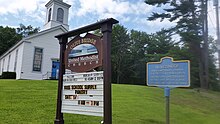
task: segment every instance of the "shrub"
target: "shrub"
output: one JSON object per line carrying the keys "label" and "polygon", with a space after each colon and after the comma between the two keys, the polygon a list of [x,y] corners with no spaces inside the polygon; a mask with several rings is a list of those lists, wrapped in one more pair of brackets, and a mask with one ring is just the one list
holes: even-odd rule
{"label": "shrub", "polygon": [[1,78],[4,79],[16,79],[16,72],[3,72]]}

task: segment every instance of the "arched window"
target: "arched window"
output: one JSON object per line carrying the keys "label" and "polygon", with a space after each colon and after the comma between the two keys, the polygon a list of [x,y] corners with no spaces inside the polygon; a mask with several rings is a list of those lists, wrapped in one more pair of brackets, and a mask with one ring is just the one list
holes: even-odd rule
{"label": "arched window", "polygon": [[51,19],[51,8],[49,9],[48,18],[48,23]]}
{"label": "arched window", "polygon": [[62,8],[58,8],[57,13],[57,21],[63,23],[64,14],[64,10]]}

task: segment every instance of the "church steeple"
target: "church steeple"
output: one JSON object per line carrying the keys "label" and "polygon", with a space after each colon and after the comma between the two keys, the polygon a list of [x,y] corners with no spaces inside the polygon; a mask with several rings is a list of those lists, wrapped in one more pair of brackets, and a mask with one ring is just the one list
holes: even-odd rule
{"label": "church steeple", "polygon": [[68,4],[63,2],[63,0],[51,0],[45,5],[47,9],[45,25],[44,24],[44,29],[48,29],[56,26],[61,25],[67,29],[68,31],[69,27],[68,22],[69,8],[72,6]]}

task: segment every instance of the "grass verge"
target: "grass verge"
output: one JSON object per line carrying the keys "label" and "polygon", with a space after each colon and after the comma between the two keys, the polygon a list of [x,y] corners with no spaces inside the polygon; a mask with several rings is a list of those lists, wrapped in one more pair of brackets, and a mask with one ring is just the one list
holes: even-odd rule
{"label": "grass verge", "polygon": [[[50,80],[43,81],[21,80],[0,80],[0,124],[53,124],[55,117],[56,102],[57,88],[57,81],[48,81]],[[163,89],[157,88],[150,88],[146,86],[124,85],[119,85],[113,84],[112,90],[113,112],[113,124],[165,124],[165,99],[163,95]],[[203,91],[197,92],[196,90],[188,89],[181,89],[178,88],[171,90],[170,105],[170,124],[219,124],[220,120],[220,93],[218,92],[207,91]],[[64,114],[65,124],[98,124],[102,119],[101,117],[97,117],[81,115],[68,114]]]}

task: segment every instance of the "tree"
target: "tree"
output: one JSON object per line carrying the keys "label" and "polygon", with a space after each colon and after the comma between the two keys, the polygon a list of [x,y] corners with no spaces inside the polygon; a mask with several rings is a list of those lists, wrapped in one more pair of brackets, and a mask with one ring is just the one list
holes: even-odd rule
{"label": "tree", "polygon": [[191,74],[190,78],[191,76],[190,82],[191,80],[191,87],[200,87],[199,78],[199,74],[198,76],[199,70],[199,66],[197,61],[195,61],[196,59],[194,55],[190,53],[188,48],[184,46],[180,47],[178,46],[174,46],[176,47],[171,48],[168,53],[168,56],[170,56],[174,58],[174,60],[190,60],[190,76]]}
{"label": "tree", "polygon": [[134,30],[132,30],[128,34],[128,30],[122,26],[118,25],[117,25],[113,27],[112,36],[112,53],[111,57],[112,61],[112,81],[117,83],[121,83],[140,84],[145,85],[146,83],[146,62],[150,61],[159,60],[158,56],[156,55],[161,55],[166,56],[169,51],[174,45],[173,40],[172,42],[170,33],[165,30],[160,31],[154,34],[149,35],[145,32],[138,31]]}
{"label": "tree", "polygon": [[214,38],[210,36],[208,39],[209,47],[209,77],[210,89],[217,91],[220,91],[220,83],[218,78],[217,67],[216,68],[217,62],[216,64],[217,60],[217,57],[216,59],[215,53],[217,53],[217,42],[218,41],[214,40]]}
{"label": "tree", "polygon": [[5,52],[18,41],[22,39],[22,35],[18,34],[17,35],[16,29],[12,28],[11,28],[7,26],[6,27],[0,26],[0,55],[1,55]]}
{"label": "tree", "polygon": [[39,28],[33,28],[30,24],[29,26],[25,26],[22,24],[20,24],[20,27],[15,29],[16,28],[12,28],[7,26],[6,27],[0,26],[0,55],[1,55],[5,52],[17,42],[21,40],[23,36],[24,37],[25,37],[34,33],[37,33],[39,30]]}
{"label": "tree", "polygon": [[134,30],[131,30],[130,37],[131,46],[130,47],[130,52],[132,64],[129,67],[132,72],[129,80],[133,82],[135,84],[146,84],[146,62],[147,60],[145,56],[146,50],[146,46],[150,39],[149,35],[145,32],[138,31]]}
{"label": "tree", "polygon": [[163,5],[170,6],[170,8],[165,8],[163,13],[153,13],[151,17],[147,19],[152,21],[157,19],[161,19],[162,22],[165,18],[172,22],[176,20],[176,26],[173,27],[169,30],[175,34],[179,34],[181,38],[180,40],[184,43],[184,47],[189,50],[187,51],[193,55],[193,56],[190,61],[196,62],[198,66],[198,73],[195,72],[194,74],[199,74],[199,76],[195,76],[195,77],[199,77],[198,81],[200,82],[200,87],[205,88],[203,89],[208,89],[208,82],[205,81],[204,78],[205,71],[204,65],[205,65],[203,49],[205,45],[203,41],[204,29],[204,22],[203,24],[204,12],[203,10],[204,6],[204,0],[200,1],[190,0],[145,0],[146,5],[147,4],[152,5],[159,7]]}
{"label": "tree", "polygon": [[18,34],[20,34],[24,37],[26,37],[32,34],[36,33],[41,29],[39,27],[35,28],[30,25],[26,26],[22,24],[19,25],[21,26],[16,29]]}
{"label": "tree", "polygon": [[172,36],[167,30],[163,29],[162,30],[150,35],[150,39],[147,44],[147,50],[146,54],[148,62],[149,61],[159,61],[160,59],[161,58],[167,56],[170,49],[174,47],[174,41],[173,41],[171,36]]}
{"label": "tree", "polygon": [[113,27],[112,34],[112,44],[111,51],[112,69],[112,74],[114,78],[113,77],[112,81],[117,83],[121,83],[123,79],[122,79],[128,72],[124,71],[126,70],[129,56],[129,48],[130,44],[128,30],[124,27],[120,25],[116,25]]}

